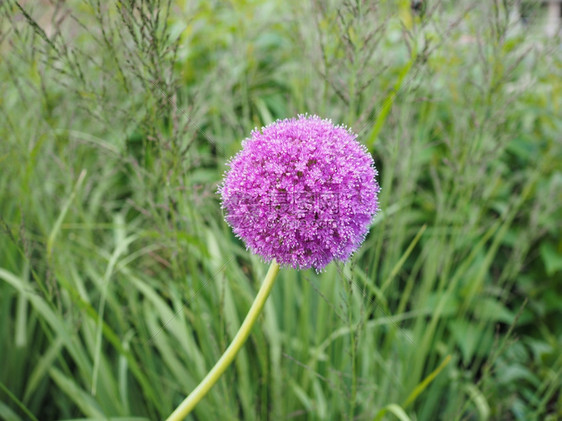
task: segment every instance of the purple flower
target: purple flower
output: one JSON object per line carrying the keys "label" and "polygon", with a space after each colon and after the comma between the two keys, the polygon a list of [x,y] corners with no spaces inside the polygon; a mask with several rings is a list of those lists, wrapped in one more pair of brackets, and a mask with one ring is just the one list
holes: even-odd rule
{"label": "purple flower", "polygon": [[362,244],[378,207],[378,197],[379,187],[375,178],[377,174],[373,160],[367,149],[356,140],[356,135],[344,127],[334,125],[331,121],[314,116],[299,115],[299,117],[275,122],[259,130],[254,130],[250,138],[243,140],[243,149],[228,162],[230,167],[219,190],[227,221],[232,227],[235,234],[245,242],[248,249],[261,256],[267,261],[274,259],[280,264],[302,269],[314,267],[318,272],[334,259],[345,260]]}

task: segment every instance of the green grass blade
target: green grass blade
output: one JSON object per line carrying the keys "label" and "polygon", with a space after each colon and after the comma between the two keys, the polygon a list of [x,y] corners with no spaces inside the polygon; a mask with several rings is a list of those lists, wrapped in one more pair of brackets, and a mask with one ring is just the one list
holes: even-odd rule
{"label": "green grass blade", "polygon": [[66,215],[86,176],[88,170],[83,169],[80,174],[70,195],[64,204],[62,209],[49,235],[47,243],[47,257],[50,258],[52,254],[54,243],[59,232],[63,221]]}
{"label": "green grass blade", "polygon": [[11,400],[32,420],[34,421],[38,421],[38,420],[28,409],[1,381],[0,384],[0,390],[2,390],[9,398]]}
{"label": "green grass blade", "polygon": [[418,385],[415,388],[412,392],[404,402],[402,406],[405,408],[412,404],[415,400],[427,387],[437,376],[445,367],[449,363],[452,357],[449,354],[438,367],[433,371]]}

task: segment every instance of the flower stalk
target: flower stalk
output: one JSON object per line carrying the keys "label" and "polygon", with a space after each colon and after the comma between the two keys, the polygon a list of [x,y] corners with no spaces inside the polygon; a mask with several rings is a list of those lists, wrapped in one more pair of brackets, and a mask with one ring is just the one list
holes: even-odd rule
{"label": "flower stalk", "polygon": [[218,380],[231,363],[247,339],[250,333],[252,328],[260,314],[275,282],[276,277],[279,271],[279,266],[277,262],[273,260],[258,293],[251,306],[248,313],[234,339],[219,360],[207,375],[167,419],[167,421],[177,421],[182,420],[188,415],[207,393]]}

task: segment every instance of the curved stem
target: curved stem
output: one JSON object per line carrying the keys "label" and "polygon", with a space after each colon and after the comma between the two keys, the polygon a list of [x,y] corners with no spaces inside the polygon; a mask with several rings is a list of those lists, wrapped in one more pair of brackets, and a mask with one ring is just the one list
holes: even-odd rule
{"label": "curved stem", "polygon": [[212,387],[232,362],[234,358],[245,342],[248,337],[253,326],[262,310],[272,288],[279,270],[279,265],[273,260],[257,295],[246,317],[232,342],[219,360],[207,375],[167,419],[167,421],[176,421],[183,420],[193,409]]}

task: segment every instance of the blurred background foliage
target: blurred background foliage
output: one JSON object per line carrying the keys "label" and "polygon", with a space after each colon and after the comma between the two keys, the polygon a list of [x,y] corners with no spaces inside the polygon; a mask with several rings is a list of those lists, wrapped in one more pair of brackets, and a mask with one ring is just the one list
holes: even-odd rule
{"label": "blurred background foliage", "polygon": [[195,387],[232,339],[265,273],[266,265],[248,252],[225,224],[216,192],[227,162],[253,128],[301,113],[319,114],[351,127],[373,154],[380,173],[381,209],[365,242],[349,264],[331,264],[325,272],[283,270],[259,324],[235,363],[189,419],[425,420],[440,419],[562,419],[561,381],[562,375],[562,60],[560,39],[543,36],[541,3],[512,1],[196,1],[6,1],[0,4],[0,313],[0,418],[8,420],[39,419],[163,419]]}

